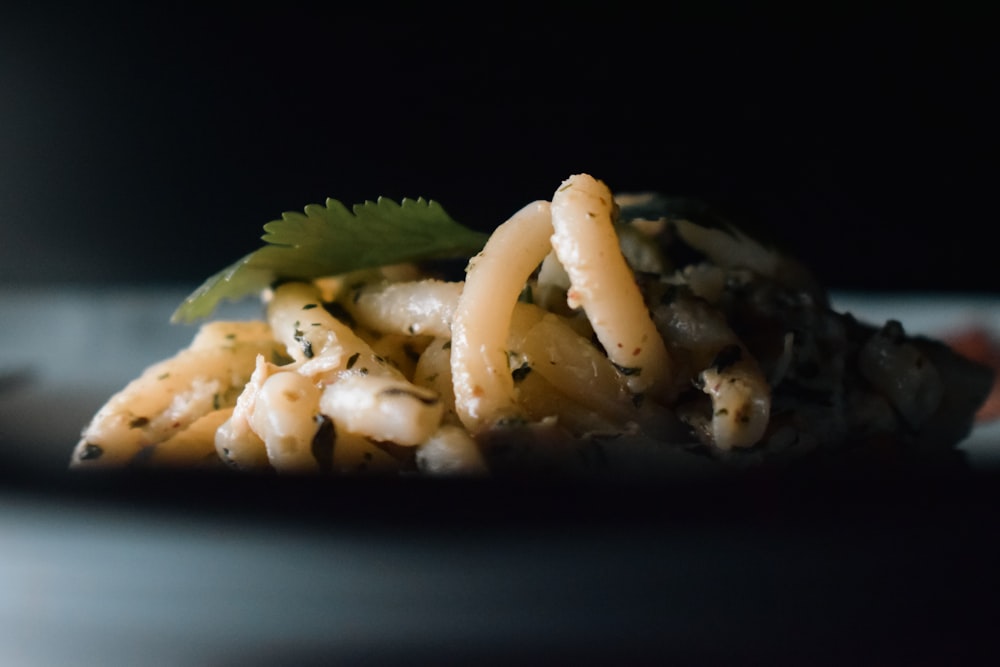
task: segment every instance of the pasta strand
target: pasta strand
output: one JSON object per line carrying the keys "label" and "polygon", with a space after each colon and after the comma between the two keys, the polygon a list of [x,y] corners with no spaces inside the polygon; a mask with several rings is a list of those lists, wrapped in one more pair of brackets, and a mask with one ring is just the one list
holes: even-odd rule
{"label": "pasta strand", "polygon": [[481,252],[470,261],[464,286],[455,311],[452,327],[451,365],[457,413],[463,424],[473,433],[502,419],[523,417],[523,411],[517,406],[507,353],[507,342],[513,310],[526,282],[550,250],[552,227],[549,201],[536,201],[524,207],[496,229]]}
{"label": "pasta strand", "polygon": [[666,347],[650,317],[632,272],[622,255],[612,221],[613,201],[612,193],[604,183],[586,174],[579,174],[566,179],[554,195],[551,208],[553,230],[552,245],[571,282],[569,295],[570,305],[583,308],[608,356],[627,377],[629,387],[634,393],[648,392],[664,395],[670,388],[671,364]]}

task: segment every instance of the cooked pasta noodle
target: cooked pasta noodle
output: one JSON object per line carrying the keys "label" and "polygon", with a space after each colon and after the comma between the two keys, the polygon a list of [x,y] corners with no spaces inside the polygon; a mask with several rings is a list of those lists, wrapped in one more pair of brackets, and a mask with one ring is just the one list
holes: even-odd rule
{"label": "cooked pasta noodle", "polygon": [[280,346],[275,342],[267,325],[261,322],[211,322],[201,328],[188,347],[171,358],[152,365],[105,404],[86,427],[73,455],[74,463],[93,467],[112,467],[126,464],[150,445],[166,441],[188,428],[199,419],[213,410],[232,405],[250,378],[256,358],[261,355],[271,358],[281,353]]}
{"label": "cooked pasta noodle", "polygon": [[227,407],[207,413],[194,421],[185,429],[168,438],[149,450],[149,464],[163,467],[184,468],[211,467],[219,461],[214,444],[215,435],[221,425],[231,417],[234,407]]}
{"label": "cooked pasta noodle", "polygon": [[417,445],[427,440],[437,429],[440,424],[444,407],[437,393],[402,380],[374,375],[351,375],[329,385],[323,391],[319,406],[324,414],[351,432],[363,434],[380,441],[385,441],[407,446]]}
{"label": "cooked pasta noodle", "polygon": [[483,250],[471,260],[452,324],[451,367],[457,412],[463,424],[473,432],[502,420],[522,416],[523,412],[516,399],[506,348],[512,313],[526,282],[549,251],[549,238],[552,232],[549,202],[535,202],[523,208],[494,231]]}
{"label": "cooked pasta noodle", "polygon": [[451,337],[451,323],[463,286],[461,282],[449,282],[433,279],[398,282],[382,282],[358,288],[352,298],[345,300],[345,307],[360,325],[376,331],[395,332],[406,335],[425,335]]}
{"label": "cooked pasta noodle", "polygon": [[243,391],[237,399],[232,414],[217,429],[214,440],[214,445],[221,460],[235,468],[245,470],[263,469],[269,467],[268,454],[263,437],[254,430],[251,424],[256,405],[256,397],[268,376],[275,367],[258,355],[254,370]]}
{"label": "cooked pasta noodle", "polygon": [[556,192],[552,200],[553,247],[570,280],[569,305],[583,308],[609,358],[628,375],[628,386],[635,392],[650,391],[663,393],[668,390],[671,380],[669,358],[664,341],[650,318],[633,273],[619,249],[618,239],[612,224],[613,197],[606,185],[586,174],[569,177]]}
{"label": "cooked pasta noodle", "polygon": [[319,429],[320,424],[317,420],[321,390],[308,377],[292,372],[275,372],[267,378],[256,393],[254,410],[250,420],[250,427],[264,442],[268,458],[277,468],[293,471],[313,471],[317,469],[317,462],[311,450],[311,444]]}

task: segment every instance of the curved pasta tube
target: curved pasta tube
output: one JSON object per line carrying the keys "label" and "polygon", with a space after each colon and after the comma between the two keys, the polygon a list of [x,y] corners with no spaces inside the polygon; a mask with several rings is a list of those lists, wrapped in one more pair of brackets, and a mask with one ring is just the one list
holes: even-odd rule
{"label": "curved pasta tube", "polygon": [[551,243],[571,282],[568,299],[571,306],[583,308],[608,356],[626,376],[630,390],[636,393],[644,392],[663,393],[668,390],[671,377],[671,362],[664,342],[651,319],[633,275],[621,252],[612,221],[613,197],[606,185],[585,173],[567,178],[553,196],[551,208],[553,232]]}
{"label": "curved pasta tube", "polygon": [[204,466],[217,466],[221,463],[214,446],[215,435],[219,427],[231,417],[235,407],[228,407],[213,411],[195,420],[189,427],[164,441],[157,444],[152,448],[148,459],[144,458],[144,465],[157,467],[194,468]]}
{"label": "curved pasta tube", "polygon": [[217,456],[225,463],[234,468],[245,471],[264,470],[270,467],[265,444],[250,427],[248,421],[230,418],[221,424],[215,431],[214,444]]}
{"label": "curved pasta tube", "polygon": [[722,312],[702,299],[680,295],[659,304],[654,310],[654,318],[678,352],[677,368],[686,372],[683,377],[690,378],[710,398],[712,411],[706,434],[717,447],[724,450],[755,445],[762,438],[770,419],[771,389],[767,377],[757,361],[740,341]]}
{"label": "curved pasta tube", "polygon": [[391,475],[398,474],[400,470],[400,462],[365,436],[333,427],[325,443],[316,447],[317,456],[325,449],[328,460],[321,464],[321,471],[336,475],[364,474],[369,475]]}
{"label": "curved pasta tube", "polygon": [[516,402],[506,349],[512,313],[525,283],[549,251],[552,228],[549,202],[537,201],[522,208],[493,232],[482,251],[470,261],[464,286],[455,311],[452,326],[451,366],[457,414],[464,425],[474,432],[503,419],[521,417],[522,413]]}
{"label": "curved pasta tube", "polygon": [[320,468],[312,450],[312,442],[319,428],[319,412],[320,390],[311,380],[293,371],[276,372],[265,380],[257,394],[255,407],[250,422],[255,433],[263,440],[269,461],[273,467],[284,472],[317,472]]}
{"label": "curved pasta tube", "polygon": [[283,284],[276,288],[267,308],[267,316],[276,339],[285,345],[290,355],[296,360],[295,367],[300,374],[312,377],[322,384],[331,383],[346,375],[371,374],[404,379],[402,372],[373,351],[370,345],[346,324],[323,309],[319,287],[310,283],[294,282]]}
{"label": "curved pasta tube", "polygon": [[612,423],[602,414],[579,402],[562,391],[562,387],[556,386],[539,373],[531,372],[518,381],[519,397],[522,401],[527,414],[533,422],[538,423],[549,421],[556,424],[563,430],[578,436],[592,432],[609,432],[620,428],[621,424]]}
{"label": "curved pasta tube", "polygon": [[699,375],[699,383],[702,390],[711,398],[712,406],[711,428],[715,446],[723,450],[756,445],[762,438],[770,420],[770,386],[759,366],[741,344],[733,343],[719,351],[713,364]]}
{"label": "curved pasta tube", "polygon": [[237,400],[232,415],[216,429],[214,442],[216,453],[224,463],[241,470],[263,470],[270,466],[264,441],[254,430],[251,423],[256,404],[256,397],[274,367],[266,362],[262,356],[258,355],[254,371]]}
{"label": "curved pasta tube", "polygon": [[347,300],[345,307],[360,325],[375,331],[386,331],[417,335],[425,334],[440,337],[451,337],[451,323],[463,286],[462,282],[451,282],[431,279],[413,281],[381,283],[366,286],[355,292],[352,298]]}
{"label": "curved pasta tube", "polygon": [[416,463],[420,471],[437,476],[447,475],[456,476],[485,476],[490,472],[476,442],[462,427],[452,424],[442,425],[426,442],[421,444],[416,453]]}
{"label": "curved pasta tube", "polygon": [[217,409],[232,406],[253,371],[256,357],[260,354],[271,356],[280,352],[280,345],[274,341],[266,324],[262,322],[220,322],[207,323],[201,327],[189,346],[170,358],[150,366],[105,403],[85,428],[71,458],[71,467],[100,467],[124,465],[143,449],[174,437],[203,416]]}
{"label": "curved pasta tube", "polygon": [[430,437],[439,426],[445,407],[436,392],[412,384],[406,381],[370,375],[355,375],[342,378],[324,389],[319,400],[319,410],[349,431],[363,434],[376,440],[407,446],[420,444]]}
{"label": "curved pasta tube", "polygon": [[580,336],[557,315],[545,314],[524,332],[522,340],[518,341],[518,350],[527,358],[531,372],[541,375],[575,401],[615,421],[622,422],[634,417],[635,409],[622,376],[604,354],[587,340]]}

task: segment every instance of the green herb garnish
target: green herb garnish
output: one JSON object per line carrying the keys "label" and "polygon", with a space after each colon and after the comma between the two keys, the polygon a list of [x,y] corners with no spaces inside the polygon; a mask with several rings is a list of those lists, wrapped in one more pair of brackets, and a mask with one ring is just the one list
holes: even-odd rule
{"label": "green herb garnish", "polygon": [[265,224],[262,239],[267,244],[207,279],[173,313],[170,321],[190,323],[208,317],[223,300],[236,301],[255,294],[278,282],[286,280],[306,280],[405,262],[456,258],[473,255],[483,247],[489,235],[468,228],[453,220],[437,202],[423,199],[403,199],[400,204],[384,197],[348,208],[335,199],[327,199],[325,206],[316,204],[306,206],[303,213],[285,212],[280,219]]}

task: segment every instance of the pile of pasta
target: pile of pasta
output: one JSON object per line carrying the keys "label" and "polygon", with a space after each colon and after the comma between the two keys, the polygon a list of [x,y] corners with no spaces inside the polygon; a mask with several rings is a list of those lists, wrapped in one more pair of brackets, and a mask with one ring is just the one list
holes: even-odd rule
{"label": "pile of pasta", "polygon": [[484,475],[534,471],[668,471],[791,460],[835,451],[883,451],[887,441],[900,452],[951,448],[967,434],[993,377],[936,341],[907,336],[897,321],[874,327],[831,309],[826,296],[802,265],[732,228],[704,226],[680,217],[642,214],[642,197],[614,196],[606,184],[584,173],[564,180],[550,199],[529,203],[494,230],[482,251],[470,260],[462,280],[443,280],[409,264],[276,285],[262,294],[263,320],[204,323],[188,348],[152,366],[110,399],[86,427],[71,457],[71,468],[142,466],[217,467],[296,474]]}

